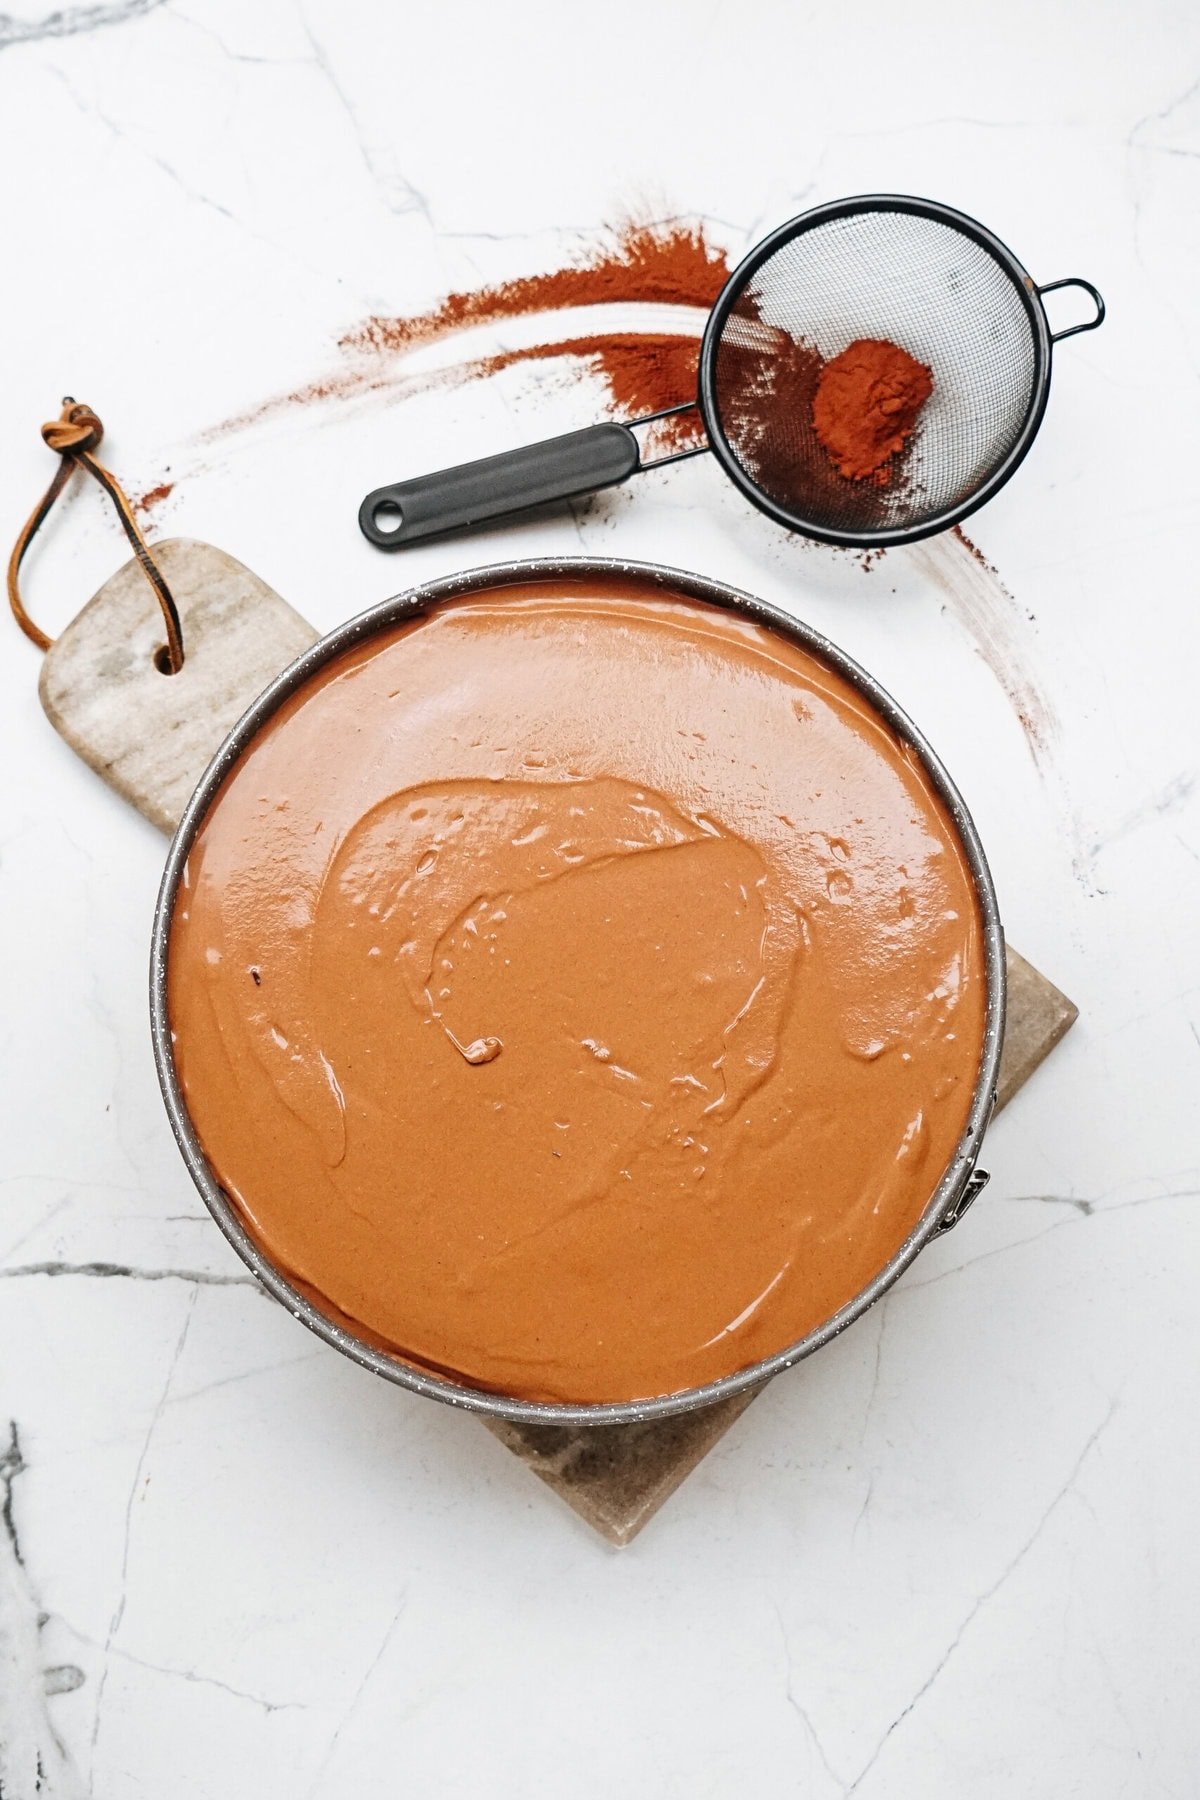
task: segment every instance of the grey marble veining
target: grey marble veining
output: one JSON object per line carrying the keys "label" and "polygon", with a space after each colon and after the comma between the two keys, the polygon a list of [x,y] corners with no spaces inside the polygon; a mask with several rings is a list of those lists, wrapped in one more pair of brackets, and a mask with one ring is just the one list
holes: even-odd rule
{"label": "grey marble veining", "polygon": [[[0,1777],[9,1800],[341,1796],[382,1791],[606,1800],[611,1793],[937,1800],[1189,1795],[1200,1749],[1185,1693],[1196,1664],[1196,1364],[1200,839],[1194,696],[1200,19],[1171,5],[970,9],[924,0],[909,8],[648,8],[616,0],[601,20],[523,0],[513,9],[370,9],[323,0],[173,0],[66,6],[11,0],[0,19],[6,398],[1,434],[10,539],[51,472],[36,426],[75,391],[107,420],[106,457],[135,493],[176,481],[151,529],[223,544],[323,630],[401,586],[502,556],[617,553],[701,569],[799,611],[875,671],[930,733],[981,824],[1011,938],[1080,1005],[1080,1021],[988,1136],[989,1191],[855,1330],[756,1399],[619,1559],[476,1425],[359,1376],[265,1301],[212,1230],[166,1137],[144,1029],[145,957],[162,838],[82,769],[41,718],[36,653],[13,633],[0,663],[0,1057]],[[881,187],[933,194],[980,216],[1039,277],[1090,275],[1110,304],[1104,332],[1062,346],[1039,443],[1011,487],[972,524],[1004,592],[948,590],[945,567],[893,554],[869,572],[775,532],[699,458],[601,502],[384,562],[358,540],[353,511],[377,482],[592,422],[607,399],[592,377],[555,364],[416,392],[399,360],[378,392],[260,413],[340,363],[339,337],[372,312],[419,310],[448,290],[551,266],[629,207],[701,219],[730,256],[805,204]],[[33,613],[57,630],[128,554],[97,493],[68,502],[24,570]],[[571,1445],[542,1442],[535,1458],[584,1479]],[[1035,756],[1019,695],[1045,705]]]}

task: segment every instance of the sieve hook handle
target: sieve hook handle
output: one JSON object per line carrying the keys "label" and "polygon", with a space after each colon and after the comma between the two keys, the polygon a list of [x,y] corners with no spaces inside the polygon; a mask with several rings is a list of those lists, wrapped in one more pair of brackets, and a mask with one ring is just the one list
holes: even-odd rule
{"label": "sieve hook handle", "polygon": [[610,421],[510,451],[379,488],[366,495],[358,512],[359,525],[365,537],[378,548],[394,550],[420,540],[516,514],[547,503],[580,497],[622,483],[641,468],[639,445],[628,426]]}
{"label": "sieve hook handle", "polygon": [[1088,294],[1095,306],[1095,314],[1093,318],[1056,333],[1051,333],[1051,343],[1057,343],[1073,335],[1094,330],[1104,321],[1106,310],[1104,300],[1096,287],[1084,278],[1066,277],[1042,286],[1038,289],[1039,297],[1043,299],[1048,293],[1070,287],[1080,288]]}

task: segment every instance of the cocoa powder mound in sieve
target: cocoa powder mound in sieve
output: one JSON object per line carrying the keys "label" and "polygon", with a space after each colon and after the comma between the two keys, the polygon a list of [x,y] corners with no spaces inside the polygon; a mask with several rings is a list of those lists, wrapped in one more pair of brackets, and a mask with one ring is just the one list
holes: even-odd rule
{"label": "cocoa powder mound in sieve", "polygon": [[860,340],[828,362],[814,345],[762,320],[754,294],[746,293],[736,303],[717,351],[715,371],[717,409],[727,442],[750,478],[783,512],[850,533],[887,527],[911,490],[909,465],[917,416],[933,386],[930,370],[886,340]]}
{"label": "cocoa powder mound in sieve", "polygon": [[933,386],[932,371],[899,346],[887,340],[867,338],[857,339],[823,366],[812,401],[813,428],[843,477],[855,481],[869,480],[885,486],[891,478],[891,461],[906,445]]}

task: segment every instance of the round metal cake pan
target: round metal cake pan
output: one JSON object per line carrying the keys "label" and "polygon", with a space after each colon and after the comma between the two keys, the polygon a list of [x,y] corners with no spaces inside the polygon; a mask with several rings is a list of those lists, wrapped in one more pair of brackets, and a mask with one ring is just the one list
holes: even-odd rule
{"label": "round metal cake pan", "polygon": [[[779,608],[709,578],[659,565],[600,558],[556,558],[492,565],[436,581],[389,599],[329,633],[278,676],[230,732],[194,792],[170,845],[154,917],[150,974],[151,1033],[158,1075],[171,1126],[189,1172],[219,1228],[269,1293],[318,1336],[364,1368],[423,1396],[483,1414],[543,1425],[603,1425],[638,1422],[684,1413],[742,1393],[801,1361],[844,1331],[893,1285],[926,1244],[959,1216],[971,1196],[975,1165],[994,1102],[1003,1031],[1006,989],[1004,941],[995,890],[976,827],[958,790],[925,737],[886,691],[838,647]],[[359,1338],[327,1316],[283,1275],[251,1238],[208,1161],[189,1116],[176,1069],[167,1011],[167,955],[172,918],[187,857],[210,803],[248,744],[279,707],[330,660],[375,634],[451,600],[514,584],[580,578],[590,580],[629,579],[740,613],[802,645],[855,686],[917,755],[955,824],[973,879],[981,915],[987,994],[983,1048],[969,1113],[952,1160],[912,1232],[870,1283],[821,1325],[776,1354],[706,1385],[642,1400],[599,1403],[534,1402],[458,1384],[415,1367]]]}

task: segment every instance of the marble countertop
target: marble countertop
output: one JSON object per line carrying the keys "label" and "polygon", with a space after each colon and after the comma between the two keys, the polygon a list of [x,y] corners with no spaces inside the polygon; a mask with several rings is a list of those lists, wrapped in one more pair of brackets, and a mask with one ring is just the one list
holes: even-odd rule
{"label": "marble countertop", "polygon": [[[1200,1018],[1197,654],[1200,14],[1178,5],[832,6],[612,3],[598,15],[540,2],[396,9],[355,0],[126,0],[61,8],[18,0],[0,19],[6,358],[1,536],[12,537],[50,471],[37,428],[69,390],[106,417],[108,460],[135,491],[174,481],[153,528],[221,544],[324,629],[411,581],[510,556],[586,551],[667,561],[731,581],[798,611],[876,673],[928,732],[966,794],[988,847],[1010,939],[1080,1005],[1080,1023],[989,1134],[990,1191],[865,1320],[759,1399],[629,1550],[609,1551],[474,1422],[373,1380],[314,1340],[253,1286],[203,1210],[171,1141],[153,1074],[145,994],[148,933],[164,844],[55,738],[37,704],[38,653],[11,629],[0,662],[0,1034],[0,1784],[9,1800],[413,1795],[902,1800],[1148,1800],[1197,1792],[1196,1473]],[[212,425],[320,375],[342,330],[372,312],[425,306],[451,288],[538,269],[621,213],[698,216],[731,256],[807,204],[877,188],[932,194],[982,218],[1041,280],[1085,274],[1110,303],[1104,330],[1061,346],[1045,426],[1023,470],[969,527],[1001,578],[973,592],[940,549],[890,553],[871,570],[777,531],[698,458],[598,505],[383,559],[354,528],[360,494],[388,478],[593,420],[603,396],[526,372],[405,402],[295,411],[216,441]],[[125,558],[121,534],[95,491],[73,497],[27,564],[30,608],[55,631]]]}

